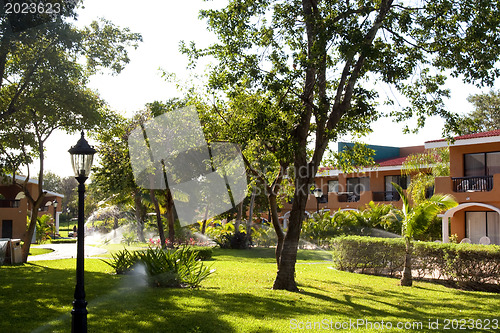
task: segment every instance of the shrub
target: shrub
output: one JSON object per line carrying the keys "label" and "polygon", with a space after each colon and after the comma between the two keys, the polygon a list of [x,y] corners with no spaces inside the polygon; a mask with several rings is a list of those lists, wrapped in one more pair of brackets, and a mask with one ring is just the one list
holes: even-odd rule
{"label": "shrub", "polygon": [[251,243],[251,239],[248,238],[245,232],[233,233],[235,234],[227,233],[222,234],[214,239],[218,246],[223,249],[248,249]]}
{"label": "shrub", "polygon": [[[487,285],[493,284],[497,286],[500,282],[500,246],[490,245],[461,244],[426,242],[414,242],[412,263],[413,275],[415,279],[438,278],[459,287],[477,290],[482,290]],[[333,251],[334,264],[338,269],[353,272],[376,274],[398,277],[403,269],[404,249],[404,239],[393,239],[352,236],[344,236],[330,240]]]}
{"label": "shrub", "polygon": [[356,211],[337,211],[331,216],[329,211],[319,214],[315,213],[312,218],[308,219],[303,222],[301,234],[304,240],[320,245],[326,242],[333,237],[344,235],[371,235],[376,236],[377,234],[384,233],[400,234],[401,230],[401,220],[399,211],[390,205],[371,202],[366,205],[364,210],[360,212]]}
{"label": "shrub", "polygon": [[125,249],[112,255],[112,261],[102,260],[114,269],[117,274],[123,274],[132,271],[140,264],[144,266],[149,285],[159,287],[198,287],[202,281],[214,272],[203,264],[199,258],[201,256],[208,256],[208,250],[203,251],[187,247],[183,247],[174,251],[165,251],[159,248],[150,248],[145,251],[135,251],[131,252]]}
{"label": "shrub", "polygon": [[185,247],[186,251],[191,251],[195,253],[196,255],[196,259],[199,260],[206,261],[204,260],[209,260],[211,259],[213,254],[213,250],[211,247],[195,246],[193,247]]}
{"label": "shrub", "polygon": [[333,250],[333,259],[334,263],[338,269],[353,272],[360,270],[364,273],[380,274],[392,276],[396,276],[402,270],[404,255],[404,244],[402,239],[397,239],[377,238],[358,236],[344,236],[332,239],[330,246]]}
{"label": "shrub", "polygon": [[252,239],[255,244],[255,245],[265,247],[273,246],[277,244],[277,236],[275,231],[273,227],[262,226],[262,227],[256,229],[252,234]]}
{"label": "shrub", "polygon": [[123,232],[122,239],[122,243],[125,243],[130,246],[131,244],[136,242],[137,240],[137,236],[135,232],[133,231],[129,231],[127,232]]}
{"label": "shrub", "polygon": [[53,244],[64,244],[75,243],[77,242],[77,238],[68,239],[60,238],[58,239],[52,239],[51,242]]}
{"label": "shrub", "polygon": [[115,270],[116,274],[123,274],[131,270],[132,267],[138,262],[139,258],[135,252],[131,252],[126,249],[122,251],[118,251],[116,254],[112,254],[112,261],[101,260],[109,265]]}

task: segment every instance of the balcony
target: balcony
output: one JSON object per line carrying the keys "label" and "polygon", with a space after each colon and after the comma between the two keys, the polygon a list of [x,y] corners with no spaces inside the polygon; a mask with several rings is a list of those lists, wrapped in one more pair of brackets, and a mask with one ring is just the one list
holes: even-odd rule
{"label": "balcony", "polygon": [[493,187],[493,176],[480,176],[478,177],[453,177],[452,180],[453,192],[484,192],[491,191]]}
{"label": "balcony", "polygon": [[373,192],[373,201],[378,202],[383,202],[398,201],[400,200],[400,196],[398,192],[396,191],[385,191],[381,192]]}
{"label": "balcony", "polygon": [[338,195],[338,202],[356,202],[360,201],[360,195],[353,192],[339,192]]}
{"label": "balcony", "polygon": [[1,201],[0,199],[0,208],[19,208],[20,204],[20,200],[6,200],[2,199]]}

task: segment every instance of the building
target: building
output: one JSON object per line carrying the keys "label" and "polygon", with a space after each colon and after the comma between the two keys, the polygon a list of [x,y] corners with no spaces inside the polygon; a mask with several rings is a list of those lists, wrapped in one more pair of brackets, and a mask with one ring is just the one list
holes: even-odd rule
{"label": "building", "polygon": [[[324,168],[319,170],[315,180],[315,187],[321,190],[322,196],[317,200],[313,193],[310,194],[306,207],[307,214],[319,210],[354,210],[363,209],[370,201],[389,203],[401,208],[402,203],[397,192],[393,189],[392,182],[397,183],[405,189],[411,180],[411,176],[403,176],[401,172],[403,163],[409,155],[423,152],[427,149],[449,147],[450,153],[450,177],[436,177],[434,193],[451,194],[458,203],[458,207],[449,210],[442,215],[442,241],[448,243],[452,234],[458,241],[489,244],[500,244],[500,129],[492,131],[455,137],[453,144],[444,139],[427,141],[424,146],[400,147],[368,146],[376,151],[375,159],[379,167],[363,168],[354,173],[344,173],[340,170]],[[284,212],[291,210],[291,205],[284,205]],[[283,214],[285,226],[289,212]],[[345,143],[341,143],[338,148],[341,149]]]}
{"label": "building", "polygon": [[450,235],[455,235],[459,241],[476,243],[495,244],[500,244],[500,129],[492,131],[455,137],[453,143],[449,143],[444,139],[425,142],[425,148],[435,148],[449,146],[450,154],[450,177],[436,177],[435,186],[435,192],[452,194],[460,205],[446,212],[442,217],[442,230],[443,242],[448,242]]}
{"label": "building", "polygon": [[[377,166],[361,168],[351,173],[345,173],[340,170],[332,168],[321,168],[318,172],[315,181],[316,188],[321,190],[322,196],[317,200],[314,193],[310,194],[306,206],[307,215],[318,210],[336,211],[341,210],[361,210],[371,201],[383,203],[391,203],[398,208],[403,205],[397,192],[391,182],[398,184],[405,190],[408,185],[412,176],[403,176],[401,171],[404,162],[409,155],[421,153],[425,151],[424,145],[419,146],[399,147],[367,145],[376,152],[374,158]],[[283,214],[285,227],[291,208],[291,204],[287,204],[282,208],[287,213]],[[339,151],[353,144],[339,142],[338,147]]]}
{"label": "building", "polygon": [[[22,238],[27,229],[27,218],[31,212],[31,206],[24,194],[19,187],[7,181],[6,183],[0,183],[0,238]],[[48,190],[46,195],[39,210],[38,215],[41,216],[46,214],[50,215],[54,218],[55,214],[56,233],[58,232],[59,226],[59,217],[62,207],[62,199],[64,195],[49,191]],[[32,193],[38,193],[38,181],[33,179],[29,179],[28,184],[28,190]],[[23,182],[25,178],[20,176],[16,176],[16,182]],[[54,208],[53,201],[60,203]]]}

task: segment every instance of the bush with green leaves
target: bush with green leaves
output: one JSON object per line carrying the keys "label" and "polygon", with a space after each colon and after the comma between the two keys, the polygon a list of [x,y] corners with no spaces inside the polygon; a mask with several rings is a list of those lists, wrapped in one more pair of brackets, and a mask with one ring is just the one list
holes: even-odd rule
{"label": "bush with green leaves", "polygon": [[398,210],[389,204],[378,204],[370,201],[363,211],[346,210],[342,211],[340,210],[333,213],[333,215],[328,211],[320,213],[314,213],[312,218],[308,219],[303,222],[301,235],[304,240],[319,245],[327,245],[330,238],[345,235],[375,235],[383,232],[397,234],[401,234],[401,217]]}
{"label": "bush with green leaves", "polygon": [[[50,223],[52,219],[53,218],[49,215],[45,214],[40,217],[37,217],[36,228],[36,241],[40,244],[48,241],[52,239],[51,235],[53,235],[55,231],[53,223]],[[28,218],[28,226],[29,224],[29,216]]]}
{"label": "bush with green leaves", "polygon": [[[412,273],[414,279],[439,279],[447,282],[452,285],[467,289],[480,290],[486,289],[491,290],[492,286],[499,290],[500,280],[500,246],[490,245],[442,243],[418,241],[414,243]],[[331,247],[333,252],[334,264],[338,269],[353,272],[399,277],[403,268],[404,262],[405,244],[402,238],[393,239],[356,236],[343,236],[331,239]]]}
{"label": "bush with green leaves", "polygon": [[77,243],[77,238],[68,239],[62,238],[58,238],[60,239],[52,239],[51,242],[53,244],[66,244]]}
{"label": "bush with green leaves", "polygon": [[257,246],[265,247],[276,246],[277,242],[277,236],[275,231],[273,227],[263,226],[259,227],[261,228],[257,228],[253,231],[252,235],[252,239],[253,243]]}
{"label": "bush with green leaves", "polygon": [[213,248],[212,247],[200,246],[187,246],[189,247],[184,247],[185,251],[191,252],[195,253],[196,259],[199,260],[204,261],[212,259],[213,252]]}
{"label": "bush with green leaves", "polygon": [[117,274],[124,274],[135,270],[139,265],[143,266],[146,273],[148,285],[158,287],[199,287],[202,281],[214,272],[199,259],[199,251],[188,247],[183,247],[173,251],[166,251],[159,248],[150,248],[144,251],[129,251],[125,249],[112,255],[113,259],[109,261],[103,260],[114,269]]}

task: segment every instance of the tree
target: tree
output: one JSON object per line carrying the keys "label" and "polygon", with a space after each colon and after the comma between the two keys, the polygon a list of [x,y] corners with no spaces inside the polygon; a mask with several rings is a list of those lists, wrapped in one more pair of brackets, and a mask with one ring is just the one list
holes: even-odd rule
{"label": "tree", "polygon": [[62,200],[62,212],[70,215],[76,217],[77,207],[77,189],[78,183],[73,175],[62,179],[60,186],[60,193],[64,195],[64,197]]}
{"label": "tree", "polygon": [[[218,36],[219,42],[204,49],[197,49],[195,44],[181,45],[181,49],[190,56],[193,64],[202,56],[212,56],[219,62],[211,69],[209,84],[229,96],[252,93],[269,94],[275,107],[288,114],[293,125],[279,132],[291,149],[291,172],[294,176],[295,189],[289,226],[280,255],[280,263],[273,288],[298,291],[295,279],[295,264],[299,237],[309,190],[329,142],[346,133],[367,133],[371,122],[381,115],[375,107],[378,95],[373,87],[384,83],[390,85],[408,99],[408,106],[393,109],[392,114],[396,121],[404,121],[416,117],[416,128],[423,126],[427,117],[438,114],[446,119],[445,134],[456,128],[461,118],[444,108],[443,99],[449,96],[449,91],[443,88],[447,75],[463,75],[465,81],[479,85],[492,84],[499,72],[494,66],[500,54],[500,47],[498,43],[499,7],[487,1],[479,5],[464,1],[451,2],[447,0],[410,2],[397,2],[392,0],[370,1],[290,0],[286,1],[266,0],[231,0],[225,8],[218,10],[205,10],[200,13],[201,18],[206,19],[210,29]],[[260,115],[263,123],[268,124],[264,109]]]}
{"label": "tree", "polygon": [[61,177],[60,177],[54,173],[50,172],[46,172],[44,175],[44,180],[43,189],[46,190],[58,193],[61,193],[62,188],[61,185],[62,181]]}
{"label": "tree", "polygon": [[128,135],[134,123],[134,120],[128,120],[116,114],[115,114],[108,128],[99,132],[97,135],[100,164],[94,168],[92,176],[92,181],[98,189],[98,195],[100,200],[116,204],[130,204],[133,206],[137,224],[137,234],[140,241],[144,242],[145,240],[143,231],[146,219],[146,208],[142,201],[142,192],[135,183],[131,168],[127,142]]}
{"label": "tree", "polygon": [[416,235],[425,231],[434,217],[440,212],[456,206],[457,202],[450,195],[434,194],[431,198],[411,207],[408,197],[406,195],[398,184],[392,183],[399,194],[403,203],[402,211],[403,215],[402,228],[402,235],[405,240],[405,253],[404,268],[400,282],[402,286],[411,286],[412,284],[411,262],[412,250],[412,240]]}
{"label": "tree", "polygon": [[489,93],[470,95],[466,100],[474,105],[474,110],[468,114],[473,124],[467,123],[462,126],[464,133],[475,133],[500,129],[500,91],[491,90]]}
{"label": "tree", "polygon": [[450,175],[450,164],[449,147],[441,148],[430,149],[423,153],[410,155],[403,164],[402,174],[410,177],[410,184],[407,190],[409,195],[416,204],[423,202],[426,198],[429,189],[434,188],[435,178],[438,177]]}
{"label": "tree", "polygon": [[[39,168],[38,183],[43,184],[44,162],[44,145],[49,136],[57,129],[62,129],[68,132],[94,128],[106,120],[106,109],[103,102],[95,92],[86,87],[90,75],[104,68],[108,68],[113,72],[118,73],[128,61],[127,54],[128,46],[137,47],[137,42],[141,40],[141,35],[132,33],[127,29],[119,29],[107,21],[95,22],[83,29],[77,29],[61,17],[47,18],[32,28],[12,29],[12,18],[4,15],[0,17],[3,35],[0,44],[0,125],[0,155],[2,172],[18,173],[22,165],[28,169],[25,182],[18,183],[13,176],[13,181],[25,194],[31,206],[31,219],[26,233],[23,238],[23,260],[26,261],[31,243],[31,238],[35,228],[37,212],[46,193],[40,185],[37,193],[30,193],[27,186],[30,175],[29,166],[35,157],[39,159]],[[74,8],[70,7],[67,15],[71,16]],[[87,63],[81,61],[86,57]]]}

